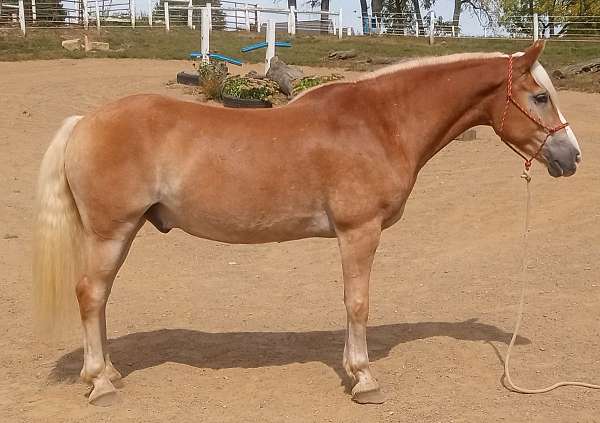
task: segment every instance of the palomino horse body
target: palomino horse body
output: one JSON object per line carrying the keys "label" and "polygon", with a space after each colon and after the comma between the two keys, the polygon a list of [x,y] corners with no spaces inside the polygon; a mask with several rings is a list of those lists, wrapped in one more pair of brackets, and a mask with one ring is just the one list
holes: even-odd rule
{"label": "palomino horse body", "polygon": [[[522,55],[468,54],[396,65],[352,83],[335,83],[309,91],[285,107],[268,110],[227,110],[151,95],[132,96],[108,105],[83,118],[69,118],[49,148],[42,165],[38,198],[38,233],[36,243],[35,274],[38,310],[42,323],[50,323],[76,292],[84,333],[84,361],[81,377],[93,385],[89,402],[101,404],[115,395],[114,381],[120,378],[107,352],[105,306],[115,277],[138,230],[147,219],[163,232],[177,227],[195,236],[230,243],[262,243],[312,237],[337,237],[341,253],[348,324],[343,365],[355,382],[352,394],[357,403],[382,402],[379,386],[370,371],[366,340],[371,266],[382,230],[399,220],[420,168],[438,151],[466,129],[476,125],[491,125],[513,148],[546,164],[553,176],[574,174],[580,155],[576,140],[556,107],[556,95],[546,75],[536,61],[544,46],[538,42]],[[509,94],[524,111],[507,101],[507,73],[512,75]]]}

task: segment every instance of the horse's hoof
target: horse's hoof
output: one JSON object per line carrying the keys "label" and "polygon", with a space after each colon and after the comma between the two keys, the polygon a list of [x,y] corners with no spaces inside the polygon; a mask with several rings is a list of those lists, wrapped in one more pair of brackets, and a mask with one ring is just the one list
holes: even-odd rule
{"label": "horse's hoof", "polygon": [[379,388],[374,389],[362,391],[353,389],[352,396],[352,400],[357,403],[362,404],[381,404],[385,402],[385,397]]}
{"label": "horse's hoof", "polygon": [[110,406],[116,403],[118,398],[116,389],[111,382],[106,379],[102,378],[94,381],[94,387],[89,396],[88,401],[92,405],[104,407]]}

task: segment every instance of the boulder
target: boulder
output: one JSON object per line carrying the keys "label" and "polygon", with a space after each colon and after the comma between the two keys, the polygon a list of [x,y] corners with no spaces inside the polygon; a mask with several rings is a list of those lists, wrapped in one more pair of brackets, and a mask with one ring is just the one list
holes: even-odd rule
{"label": "boulder", "polygon": [[69,51],[76,51],[81,49],[81,40],[79,39],[70,39],[68,40],[62,41],[62,47],[68,50]]}

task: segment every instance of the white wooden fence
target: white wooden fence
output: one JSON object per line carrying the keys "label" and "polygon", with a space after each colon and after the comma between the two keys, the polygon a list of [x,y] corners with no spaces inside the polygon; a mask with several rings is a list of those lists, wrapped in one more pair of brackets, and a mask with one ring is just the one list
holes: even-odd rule
{"label": "white wooden fence", "polygon": [[[213,6],[209,3],[204,6],[194,6],[191,0],[166,0],[161,8],[157,8],[156,0],[136,0],[144,3],[143,12],[139,10],[135,0],[113,0],[109,2],[102,0],[61,0],[62,6],[54,11],[44,7],[45,19],[37,19],[35,0],[31,0],[31,13],[26,13],[23,0],[0,0],[0,22],[0,27],[19,25],[21,30],[25,35],[27,27],[48,28],[71,26],[87,29],[91,26],[97,28],[119,26],[144,27],[163,26],[168,33],[173,27],[184,26],[194,29],[200,25],[201,9],[206,6],[211,13],[210,29],[234,31],[265,31],[268,19],[274,20],[277,32],[284,30],[293,35],[299,32],[317,32],[336,35],[341,38],[343,34],[342,11],[328,12],[297,10],[293,7],[287,8],[264,7],[254,4],[222,0],[219,6]],[[5,11],[14,9],[14,17]]]}

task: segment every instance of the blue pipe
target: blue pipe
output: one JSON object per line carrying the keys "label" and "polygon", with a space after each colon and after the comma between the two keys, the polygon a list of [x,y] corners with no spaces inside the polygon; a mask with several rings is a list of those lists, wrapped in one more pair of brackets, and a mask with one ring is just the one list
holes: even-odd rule
{"label": "blue pipe", "polygon": [[[215,53],[209,53],[209,57],[213,59],[227,62],[238,66],[242,66],[243,62],[239,60],[221,54]],[[192,52],[189,54],[190,58],[196,59],[202,57],[202,53],[200,52]]]}

